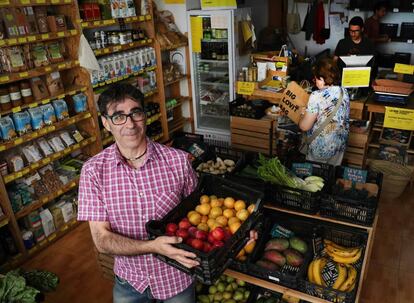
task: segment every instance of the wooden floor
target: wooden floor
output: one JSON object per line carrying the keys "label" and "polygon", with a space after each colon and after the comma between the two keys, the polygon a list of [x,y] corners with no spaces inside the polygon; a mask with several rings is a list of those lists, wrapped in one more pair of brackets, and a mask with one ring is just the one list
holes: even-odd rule
{"label": "wooden floor", "polygon": [[[407,191],[403,196],[396,200],[382,199],[379,209],[380,216],[368,275],[362,294],[361,303],[414,303],[414,192]],[[36,268],[50,270],[59,275],[61,282],[58,289],[55,293],[48,295],[46,302],[61,303],[69,302],[84,303],[104,303],[112,301],[112,283],[102,277],[94,254],[92,241],[87,223],[83,223],[73,231],[37,255],[23,266],[27,268]]]}

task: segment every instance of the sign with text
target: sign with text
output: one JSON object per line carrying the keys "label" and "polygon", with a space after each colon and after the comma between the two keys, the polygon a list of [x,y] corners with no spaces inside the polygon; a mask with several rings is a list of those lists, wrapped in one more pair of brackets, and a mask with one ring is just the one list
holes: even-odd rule
{"label": "sign with text", "polygon": [[284,91],[282,99],[279,105],[281,111],[291,119],[294,123],[298,124],[300,120],[300,116],[302,112],[306,108],[309,98],[309,94],[299,85],[292,80]]}
{"label": "sign with text", "polygon": [[349,68],[343,68],[342,77],[342,86],[347,88],[354,87],[369,87],[370,80],[370,76],[371,68],[369,67],[351,67]]}
{"label": "sign with text", "polygon": [[203,37],[202,17],[196,16],[191,16],[190,19],[191,30],[192,36],[191,34],[192,47],[192,51],[196,53],[200,53],[201,51],[201,41]]}
{"label": "sign with text", "polygon": [[414,73],[414,65],[410,65],[404,64],[396,63],[394,68],[394,72],[397,73],[413,75]]}
{"label": "sign with text", "polygon": [[306,162],[304,163],[293,163],[292,166],[292,170],[295,175],[301,178],[311,176],[313,172],[313,165],[310,163],[306,163]]}
{"label": "sign with text", "polygon": [[201,0],[201,7],[204,11],[204,9],[210,10],[208,9],[236,9],[237,7],[237,1],[235,0]]}
{"label": "sign with text", "polygon": [[392,107],[386,106],[385,109],[385,114],[383,127],[392,128],[406,130],[410,130],[410,131],[414,130],[414,110],[401,108]]}
{"label": "sign with text", "polygon": [[362,183],[366,183],[367,175],[367,171],[365,170],[357,169],[355,168],[345,167],[343,177],[345,180],[349,180],[353,182]]}
{"label": "sign with text", "polygon": [[252,95],[255,89],[255,82],[246,82],[238,81],[237,84],[237,94],[244,95]]}

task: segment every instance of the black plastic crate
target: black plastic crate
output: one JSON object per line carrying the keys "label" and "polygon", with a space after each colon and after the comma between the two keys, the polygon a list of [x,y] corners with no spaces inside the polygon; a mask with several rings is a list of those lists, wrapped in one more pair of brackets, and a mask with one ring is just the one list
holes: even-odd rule
{"label": "black plastic crate", "polygon": [[[265,194],[266,201],[281,207],[315,215],[319,210],[321,197],[323,193],[327,192],[329,189],[335,174],[334,166],[327,164],[309,161],[304,162],[305,163],[309,163],[312,167],[312,171],[311,175],[318,176],[324,179],[324,186],[321,191],[315,192],[311,192],[304,190],[276,184],[268,183],[266,181]],[[287,166],[291,169],[293,165],[293,163]]]}
{"label": "black plastic crate", "polygon": [[[313,253],[311,247],[312,231],[315,226],[315,223],[305,218],[297,216],[292,217],[280,212],[279,212],[268,209],[264,210],[265,225],[263,230],[252,253],[245,262],[233,262],[237,265],[237,270],[256,277],[291,288],[296,289],[298,288],[298,279],[303,276],[307,269],[308,265],[313,257]],[[265,245],[272,237],[270,233],[275,224],[280,225],[294,232],[296,237],[297,236],[307,243],[308,249],[304,256],[304,262],[300,267],[296,267],[285,264],[280,270],[274,271],[265,269],[255,264],[263,255]]]}
{"label": "black plastic crate", "polygon": [[[240,286],[243,287],[246,291],[247,289],[250,293],[249,297],[244,301],[242,301],[247,303],[250,302],[255,302],[254,299],[255,296],[257,291],[256,289],[259,288],[256,286],[245,282],[245,286]],[[196,302],[201,302],[198,300],[198,296],[203,295],[209,295],[209,288],[213,285],[202,285],[202,287],[200,291],[198,293],[196,290]],[[210,300],[210,302],[215,302],[217,301]],[[233,278],[235,282],[237,279]]]}
{"label": "black plastic crate", "polygon": [[402,24],[401,22],[401,27],[400,38],[409,39],[414,39],[414,22],[403,22]]}
{"label": "black plastic crate", "polygon": [[[373,183],[378,185],[378,193],[376,199],[366,200],[359,200],[334,194],[332,190],[328,193],[322,195],[320,210],[320,214],[323,216],[337,219],[353,223],[371,226],[374,220],[380,196],[382,187],[383,173],[368,170],[366,183]],[[345,167],[341,166],[336,168],[335,180],[343,177]]]}
{"label": "black plastic crate", "polygon": [[224,246],[216,249],[208,253],[197,250],[184,243],[177,244],[176,247],[190,251],[196,254],[200,265],[194,268],[190,269],[173,260],[161,255],[156,255],[157,258],[186,273],[195,277],[204,284],[212,284],[224,271],[228,267],[232,260],[248,241],[249,237],[249,230],[259,221],[261,216],[260,211],[262,207],[262,203],[263,193],[251,188],[238,184],[226,179],[210,175],[204,175],[201,179],[197,190],[195,191],[167,214],[162,220],[152,220],[147,222],[146,226],[150,239],[165,235],[165,228],[166,224],[172,222],[177,223],[199,204],[200,197],[205,194],[210,195],[216,195],[220,197],[231,197],[244,200],[247,205],[255,202],[255,210],[230,239],[226,241]]}
{"label": "black plastic crate", "polygon": [[356,287],[350,292],[345,292],[322,286],[312,283],[307,280],[307,272],[299,279],[299,290],[310,295],[332,302],[343,303],[351,303],[355,302],[355,298],[358,291],[359,282],[361,278],[361,271],[366,251],[366,247],[368,235],[364,230],[337,224],[319,221],[318,226],[314,229],[315,257],[326,256],[323,251],[324,245],[322,239],[327,239],[345,247],[362,247],[362,253],[360,259],[353,265],[357,271]]}
{"label": "black plastic crate", "polygon": [[199,174],[212,174],[214,173],[209,173],[196,170],[201,163],[209,161],[209,160],[216,161],[216,158],[219,157],[223,160],[228,159],[234,161],[235,165],[233,171],[216,175],[219,176],[226,177],[234,173],[237,169],[237,167],[241,165],[243,157],[244,152],[240,150],[235,149],[228,147],[209,145],[208,150],[205,156],[202,161],[198,160],[193,162],[193,167]]}
{"label": "black plastic crate", "polygon": [[267,289],[259,287],[258,288],[257,286],[253,288],[252,291],[251,295],[246,303],[253,303],[258,302],[259,298],[274,298],[275,300],[275,302],[282,303],[283,303],[282,298],[283,295],[281,293],[277,292]]}
{"label": "black plastic crate", "polygon": [[269,102],[265,100],[249,100],[249,101],[242,97],[239,97],[229,103],[230,111],[230,116],[235,116],[253,119],[261,119],[265,114],[266,109],[269,107]]}

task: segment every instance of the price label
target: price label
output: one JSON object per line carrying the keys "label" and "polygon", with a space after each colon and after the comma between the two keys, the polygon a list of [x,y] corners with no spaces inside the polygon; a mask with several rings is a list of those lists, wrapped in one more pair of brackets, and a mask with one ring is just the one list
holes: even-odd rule
{"label": "price label", "polygon": [[31,166],[32,169],[35,169],[39,167],[39,163],[37,161],[35,164],[34,162]]}
{"label": "price label", "polygon": [[30,43],[31,42],[36,41],[36,36],[28,36],[27,39]]}
{"label": "price label", "polygon": [[6,43],[6,41],[4,40],[0,40],[0,47],[5,45]]}
{"label": "price label", "polygon": [[39,132],[40,135],[43,135],[47,133],[47,129],[45,127],[43,130],[42,128]]}
{"label": "price label", "polygon": [[44,246],[47,242],[47,240],[46,239],[42,240],[39,244],[40,246]]}
{"label": "price label", "polygon": [[19,106],[17,107],[12,108],[12,112],[15,113],[20,112],[21,111],[21,107]]}
{"label": "price label", "polygon": [[52,70],[51,67],[46,67],[44,68],[45,72],[50,72]]}
{"label": "price label", "polygon": [[79,149],[80,147],[79,143],[78,143],[74,145],[73,147],[74,151],[75,149]]}
{"label": "price label", "polygon": [[15,38],[11,38],[8,40],[8,44],[11,45],[16,44],[17,43],[17,39]]}
{"label": "price label", "polygon": [[127,22],[131,22],[131,17],[130,19],[129,17],[124,20]]}
{"label": "price label", "polygon": [[101,50],[96,50],[95,53],[96,55],[100,55],[102,53]]}
{"label": "price label", "polygon": [[72,188],[76,186],[76,182],[72,182],[70,185],[71,189]]}
{"label": "price label", "polygon": [[59,64],[58,67],[60,69],[62,69],[66,67],[66,65],[64,62],[63,64]]}
{"label": "price label", "polygon": [[104,25],[108,25],[116,23],[115,22],[115,20],[105,20],[103,21]]}
{"label": "price label", "polygon": [[343,177],[345,180],[349,180],[353,182],[362,183],[366,183],[367,175],[367,171],[365,170],[357,169],[355,168],[345,167]]}
{"label": "price label", "polygon": [[122,48],[119,46],[117,46],[112,49],[116,52],[120,50]]}
{"label": "price label", "polygon": [[60,2],[60,0],[51,0],[52,5],[53,4],[56,4]]}
{"label": "price label", "polygon": [[148,15],[144,18],[147,20],[151,20],[152,19],[151,15]]}
{"label": "price label", "polygon": [[1,82],[5,82],[9,81],[10,77],[9,79],[9,76],[1,76],[0,79],[0,84]]}
{"label": "price label", "polygon": [[80,61],[79,60],[75,60],[74,64],[75,62],[75,65],[79,65],[80,63]]}
{"label": "price label", "polygon": [[59,99],[63,99],[65,96],[65,94],[61,94],[63,95],[60,95],[56,98]]}
{"label": "price label", "polygon": [[4,151],[6,148],[6,146],[4,145],[0,145],[0,151]]}
{"label": "price label", "polygon": [[71,0],[64,0],[64,3],[71,3],[73,1]]}
{"label": "price label", "polygon": [[18,38],[18,42],[21,43],[25,43],[27,41],[25,37],[20,37],[22,38]]}
{"label": "price label", "polygon": [[394,72],[396,73],[407,74],[411,75],[414,74],[414,65],[412,65],[396,63],[394,68]]}
{"label": "price label", "polygon": [[106,48],[102,51],[106,54],[107,53],[109,53],[109,49],[107,48]]}
{"label": "price label", "polygon": [[4,177],[4,180],[6,184],[12,181],[16,178],[14,174],[10,175],[8,175]]}
{"label": "price label", "polygon": [[144,21],[145,20],[145,16],[140,16],[139,19],[139,21]]}
{"label": "price label", "polygon": [[152,43],[152,39],[147,39],[147,43]]}
{"label": "price label", "polygon": [[64,231],[66,231],[68,229],[68,225],[64,225],[61,230]]}
{"label": "price label", "polygon": [[10,4],[10,1],[8,0],[0,0],[0,4],[1,6],[5,6]]}
{"label": "price label", "polygon": [[14,145],[18,145],[22,143],[23,143],[23,138],[19,138],[14,141]]}
{"label": "price label", "polygon": [[244,95],[252,95],[254,91],[255,87],[255,82],[243,82],[239,81],[238,83],[237,81],[237,94]]}
{"label": "price label", "polygon": [[59,37],[64,37],[65,36],[65,32],[58,32],[57,35]]}
{"label": "price label", "polygon": [[56,234],[54,233],[55,234],[51,234],[48,238],[49,241],[52,241],[56,238]]}
{"label": "price label", "polygon": [[19,72],[19,77],[24,78],[29,76],[29,73],[27,72],[21,72],[20,74]]}
{"label": "price label", "polygon": [[51,125],[53,126],[48,127],[48,131],[50,132],[55,130],[55,126]]}
{"label": "price label", "polygon": [[48,158],[43,159],[42,162],[44,165],[49,164],[51,162],[51,158],[48,157]]}
{"label": "price label", "polygon": [[49,37],[49,34],[42,34],[41,37],[41,39],[49,39],[50,35]]}
{"label": "price label", "polygon": [[85,116],[85,118],[90,118],[91,116],[90,112],[89,114],[88,112]]}
{"label": "price label", "polygon": [[50,201],[49,200],[46,196],[44,199],[43,197],[41,201],[42,203],[43,204],[44,204]]}
{"label": "price label", "polygon": [[31,169],[27,168],[22,171],[22,175],[28,174],[30,171],[30,170]]}
{"label": "price label", "polygon": [[46,104],[50,103],[50,99],[46,99],[41,101],[42,104]]}
{"label": "price label", "polygon": [[16,173],[15,178],[18,179],[16,178],[20,178],[24,175],[23,174],[22,172],[17,172],[19,173]]}
{"label": "price label", "polygon": [[29,250],[29,253],[32,254],[38,250],[38,246],[34,246],[33,248]]}
{"label": "price label", "polygon": [[77,30],[76,29],[72,29],[71,31],[70,29],[70,34],[72,35],[76,35],[77,34]]}
{"label": "price label", "polygon": [[94,21],[93,24],[95,26],[99,26],[100,25],[100,21]]}
{"label": "price label", "polygon": [[39,4],[44,4],[47,2],[44,0],[36,0],[36,3]]}
{"label": "price label", "polygon": [[58,190],[57,192],[57,196],[59,196],[63,194],[63,191],[62,190]]}
{"label": "price label", "polygon": [[34,108],[38,106],[38,103],[37,102],[29,104],[28,108],[29,107],[30,108]]}

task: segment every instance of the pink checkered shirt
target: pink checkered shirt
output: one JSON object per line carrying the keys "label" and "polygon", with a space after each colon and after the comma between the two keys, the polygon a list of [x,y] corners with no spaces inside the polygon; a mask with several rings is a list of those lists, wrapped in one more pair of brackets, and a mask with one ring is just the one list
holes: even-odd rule
{"label": "pink checkered shirt", "polygon": [[[148,240],[148,235],[145,228],[145,223],[152,219],[161,219],[185,197],[193,191],[197,184],[197,177],[188,160],[186,153],[151,141],[147,139],[147,159],[140,169],[130,168],[120,153],[115,143],[86,162],[82,170],[79,187],[79,200],[78,221],[108,221],[113,232],[138,240]],[[115,256],[115,263],[114,270],[115,274],[126,280],[141,293],[149,286],[154,297],[161,300],[170,298],[186,289],[193,282],[190,276],[168,265],[157,259],[151,254],[132,256]]]}

